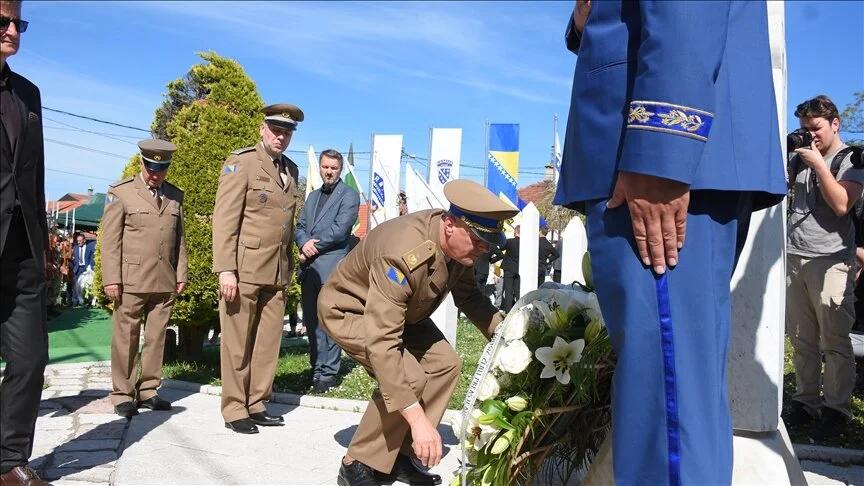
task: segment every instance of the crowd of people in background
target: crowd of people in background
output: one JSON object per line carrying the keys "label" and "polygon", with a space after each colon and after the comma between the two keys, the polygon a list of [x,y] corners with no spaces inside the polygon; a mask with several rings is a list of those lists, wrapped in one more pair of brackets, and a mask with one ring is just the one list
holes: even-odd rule
{"label": "crowd of people in background", "polygon": [[47,299],[49,311],[54,314],[59,313],[62,308],[95,305],[95,293],[92,286],[95,269],[95,260],[96,234],[89,232],[73,232],[55,227],[49,227],[50,234],[48,251],[54,256],[47,269]]}

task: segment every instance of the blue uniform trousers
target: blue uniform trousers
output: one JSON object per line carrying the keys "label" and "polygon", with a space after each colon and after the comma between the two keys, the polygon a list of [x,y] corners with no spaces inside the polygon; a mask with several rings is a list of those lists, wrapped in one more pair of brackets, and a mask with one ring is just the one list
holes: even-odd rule
{"label": "blue uniform trousers", "polygon": [[589,248],[597,294],[618,360],[613,383],[613,456],[616,485],[725,485],[730,484],[732,471],[732,432],[726,382],[726,356],[730,335],[730,280],[747,232],[752,205],[750,192],[692,191],[684,247],[680,253],[678,265],[659,277],[642,265],[634,242],[630,217],[626,204],[614,209],[606,209],[604,199],[587,203]]}

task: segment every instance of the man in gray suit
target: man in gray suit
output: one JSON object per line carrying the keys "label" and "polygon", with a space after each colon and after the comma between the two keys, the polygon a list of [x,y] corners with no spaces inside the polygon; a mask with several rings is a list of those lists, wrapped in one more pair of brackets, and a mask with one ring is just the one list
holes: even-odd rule
{"label": "man in gray suit", "polygon": [[313,371],[313,391],[321,393],[335,386],[340,364],[341,349],[318,323],[317,301],[320,290],[335,266],[349,252],[351,231],[358,216],[359,194],[340,180],[344,157],[336,150],[328,149],[321,153],[319,159],[319,170],[324,185],[309,195],[298,220],[295,232],[295,240],[300,251],[303,320],[306,327],[310,346],[310,361]]}

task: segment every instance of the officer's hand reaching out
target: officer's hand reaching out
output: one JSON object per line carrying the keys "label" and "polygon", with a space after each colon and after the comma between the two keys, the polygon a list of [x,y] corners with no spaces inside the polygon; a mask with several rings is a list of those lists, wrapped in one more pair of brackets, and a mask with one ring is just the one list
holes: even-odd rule
{"label": "officer's hand reaching out", "polygon": [[403,416],[409,424],[411,435],[413,440],[412,447],[415,455],[425,467],[434,467],[440,462],[443,452],[441,437],[436,428],[429,420],[419,402],[401,411]]}

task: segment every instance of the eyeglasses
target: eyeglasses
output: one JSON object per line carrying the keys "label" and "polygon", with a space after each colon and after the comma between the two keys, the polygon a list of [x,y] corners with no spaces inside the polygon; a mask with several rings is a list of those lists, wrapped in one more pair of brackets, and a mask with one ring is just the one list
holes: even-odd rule
{"label": "eyeglasses", "polygon": [[17,31],[20,33],[26,32],[29,25],[29,22],[16,17],[15,19],[3,16],[0,16],[0,32],[5,33],[8,29],[10,25],[14,23]]}

